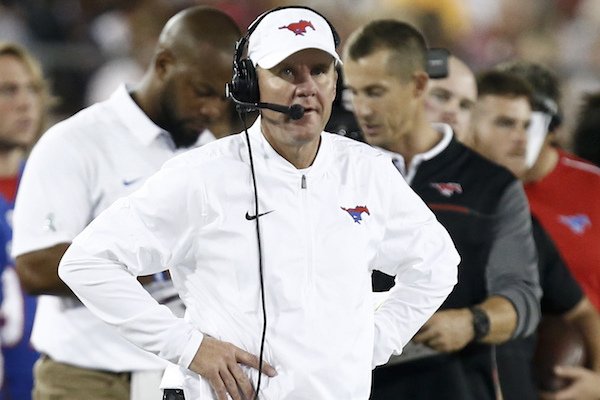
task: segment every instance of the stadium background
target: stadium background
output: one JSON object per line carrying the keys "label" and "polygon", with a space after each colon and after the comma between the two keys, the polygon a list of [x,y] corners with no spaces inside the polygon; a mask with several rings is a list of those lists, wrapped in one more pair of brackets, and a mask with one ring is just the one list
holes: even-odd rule
{"label": "stadium background", "polygon": [[306,0],[207,0],[203,1],[179,0],[0,0],[0,40],[10,40],[23,44],[40,59],[54,91],[61,101],[54,111],[54,121],[62,119],[89,104],[107,97],[120,80],[135,82],[148,61],[158,33],[168,17],[184,7],[195,4],[208,4],[229,12],[244,29],[263,10],[274,6],[296,4],[311,6],[326,15],[336,27],[344,40],[355,27],[368,20],[380,17],[393,17],[414,23],[425,33],[431,47],[446,47],[466,61],[476,71],[509,59],[521,59],[541,63],[556,72],[563,84],[565,121],[560,138],[562,146],[570,148],[570,134],[582,94],[600,89],[600,2],[596,0]]}

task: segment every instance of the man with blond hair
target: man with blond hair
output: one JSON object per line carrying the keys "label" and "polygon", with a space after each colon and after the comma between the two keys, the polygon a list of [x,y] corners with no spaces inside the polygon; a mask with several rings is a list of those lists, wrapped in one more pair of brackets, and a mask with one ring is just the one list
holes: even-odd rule
{"label": "man with blond hair", "polygon": [[1,313],[4,321],[0,329],[3,342],[3,352],[6,364],[5,373],[5,381],[1,393],[9,398],[26,400],[31,398],[31,391],[33,384],[32,367],[39,354],[30,346],[29,342],[36,306],[36,298],[24,293],[14,268],[14,263],[9,254],[12,235],[12,210],[25,158],[43,131],[48,107],[53,103],[39,63],[26,49],[17,44],[8,42],[0,42],[0,224],[2,228],[2,251],[5,255],[1,262],[3,292]]}

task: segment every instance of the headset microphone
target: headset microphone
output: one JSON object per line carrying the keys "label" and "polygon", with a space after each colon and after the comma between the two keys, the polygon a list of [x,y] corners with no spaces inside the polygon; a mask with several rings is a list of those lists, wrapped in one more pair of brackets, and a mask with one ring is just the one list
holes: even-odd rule
{"label": "headset microphone", "polygon": [[254,102],[244,102],[239,100],[235,98],[229,88],[229,84],[226,87],[226,96],[232,99],[237,105],[242,107],[244,111],[252,111],[258,109],[267,109],[288,115],[292,120],[297,120],[301,119],[304,115],[305,111],[304,107],[299,104],[294,104],[290,106],[286,106],[272,103],[260,102],[252,103]]}
{"label": "headset microphone", "polygon": [[294,104],[289,107],[281,105],[270,103],[258,102],[260,103],[247,103],[235,102],[240,105],[245,106],[251,105],[256,108],[267,109],[282,113],[287,115],[293,120],[297,120],[301,119],[304,115],[305,111],[304,107],[299,104]]}

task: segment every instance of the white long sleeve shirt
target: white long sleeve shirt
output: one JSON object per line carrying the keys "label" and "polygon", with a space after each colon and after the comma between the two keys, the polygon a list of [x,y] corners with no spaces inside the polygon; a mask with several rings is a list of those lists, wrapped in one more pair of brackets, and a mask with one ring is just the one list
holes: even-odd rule
{"label": "white long sleeve shirt", "polygon": [[[393,353],[397,354],[447,297],[456,282],[459,257],[446,231],[403,180],[387,157],[367,146],[336,135],[322,133],[319,152],[311,168],[298,170],[276,153],[260,133],[260,118],[250,130],[258,188],[260,229],[268,324],[264,359],[278,369],[278,376],[263,381],[261,399],[368,399],[372,367],[386,362]],[[172,159],[137,192],[115,203],[77,237],[61,262],[59,274],[93,313],[118,328],[124,336],[141,347],[180,365],[185,373],[205,334],[234,344],[254,354],[259,354],[262,319],[259,289],[258,256],[253,193],[245,136],[236,134]],[[167,308],[156,303],[135,280],[134,276],[154,273],[169,268],[173,281],[187,307],[185,320],[176,318]],[[373,313],[370,279],[372,267],[396,276],[397,284],[384,304]],[[207,381],[187,371],[184,387],[189,398],[213,398]]]}

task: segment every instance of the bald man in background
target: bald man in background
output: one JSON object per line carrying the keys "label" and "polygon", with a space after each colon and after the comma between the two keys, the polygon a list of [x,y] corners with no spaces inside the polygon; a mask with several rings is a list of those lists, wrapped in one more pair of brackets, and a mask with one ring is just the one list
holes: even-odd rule
{"label": "bald man in background", "polygon": [[448,58],[448,77],[441,79],[430,79],[427,86],[427,93],[425,99],[425,110],[427,119],[431,122],[445,123],[451,126],[455,136],[460,141],[465,143],[467,139],[467,135],[472,109],[477,99],[477,88],[475,76],[469,67],[462,61],[453,55]]}
{"label": "bald man in background", "polygon": [[[224,95],[224,85],[232,79],[232,50],[240,36],[239,28],[229,16],[215,9],[200,6],[185,9],[170,19],[161,33],[152,61],[139,85],[131,89],[123,85],[106,101],[93,105],[50,129],[34,148],[25,169],[15,207],[13,254],[16,258],[16,268],[24,288],[31,294],[41,295],[31,341],[42,355],[36,364],[34,396],[36,400],[78,400],[88,398],[99,400],[161,399],[158,383],[166,362],[126,341],[114,329],[95,317],[79,302],[57,275],[59,261],[74,237],[115,200],[134,191],[166,161],[181,152],[215,139],[209,129],[213,123],[219,122],[230,109]],[[167,276],[160,275],[141,280],[156,300],[180,312],[182,306]]]}

